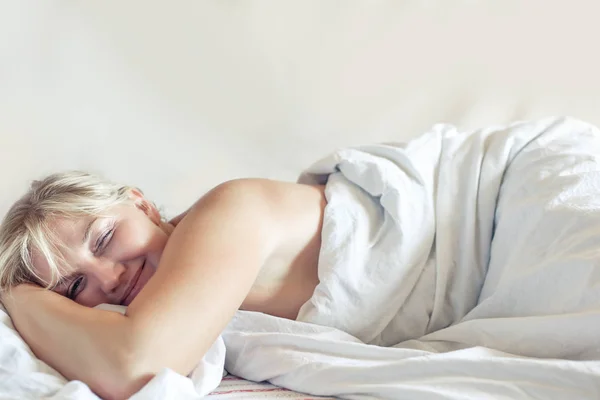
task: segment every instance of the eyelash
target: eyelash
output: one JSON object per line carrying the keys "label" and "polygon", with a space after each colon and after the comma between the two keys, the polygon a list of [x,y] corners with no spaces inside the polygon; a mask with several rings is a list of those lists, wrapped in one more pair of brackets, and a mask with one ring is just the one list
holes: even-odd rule
{"label": "eyelash", "polygon": [[81,276],[74,280],[67,293],[68,298],[74,300],[81,290],[78,289],[84,284],[84,278],[85,277]]}
{"label": "eyelash", "polygon": [[94,253],[97,253],[105,249],[110,242],[112,238],[115,229],[113,224],[113,226],[98,240]]}

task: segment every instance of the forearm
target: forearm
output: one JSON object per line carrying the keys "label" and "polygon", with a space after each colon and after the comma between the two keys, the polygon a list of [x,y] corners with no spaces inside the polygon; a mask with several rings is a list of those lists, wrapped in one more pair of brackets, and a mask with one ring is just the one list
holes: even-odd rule
{"label": "forearm", "polygon": [[104,398],[125,398],[141,388],[152,376],[140,377],[132,376],[133,350],[134,335],[128,318],[118,313],[83,307],[59,295],[31,285],[22,285],[14,289],[14,296],[7,295],[3,300],[17,329],[36,355],[71,380],[76,379],[87,383],[93,391]]}

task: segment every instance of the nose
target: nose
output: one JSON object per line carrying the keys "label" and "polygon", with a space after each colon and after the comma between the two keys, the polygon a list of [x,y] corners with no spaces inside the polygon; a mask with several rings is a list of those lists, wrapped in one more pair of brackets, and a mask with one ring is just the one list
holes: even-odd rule
{"label": "nose", "polygon": [[119,286],[121,282],[121,278],[126,269],[122,263],[117,263],[106,260],[106,261],[101,262],[94,268],[92,273],[99,283],[101,289],[105,294],[109,295],[115,292],[115,291]]}

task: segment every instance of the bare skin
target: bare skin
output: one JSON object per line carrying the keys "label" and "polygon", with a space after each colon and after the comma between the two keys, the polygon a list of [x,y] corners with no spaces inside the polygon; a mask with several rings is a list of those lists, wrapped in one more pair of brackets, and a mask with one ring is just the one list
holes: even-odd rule
{"label": "bare skin", "polygon": [[[156,210],[138,193],[132,193],[132,205],[117,206],[106,218],[98,220],[65,221],[57,220],[54,227],[69,250],[63,254],[71,269],[66,273],[71,276],[50,292],[35,285],[21,285],[2,298],[16,327],[38,357],[47,362],[68,378],[82,380],[103,398],[127,398],[138,390],[162,368],[167,367],[186,375],[193,369],[238,309],[257,311],[286,318],[296,318],[300,307],[310,298],[318,282],[317,269],[323,211],[325,206],[323,187],[259,180],[239,180],[220,185],[198,201],[190,210],[173,220],[171,225],[161,223]],[[126,315],[90,308],[101,303],[129,305]],[[46,261],[34,253],[34,266],[43,277],[49,278]],[[155,350],[169,347],[169,352]]]}
{"label": "bare skin", "polygon": [[[289,248],[283,248],[266,261],[259,271],[252,287],[246,298],[240,307],[241,310],[261,312],[271,315],[289,319],[296,319],[302,305],[310,299],[318,283],[318,263],[321,240],[322,216],[326,203],[324,192],[324,186],[313,186],[318,192],[318,208],[315,202],[312,212],[308,206],[304,216],[309,218],[302,221],[302,225],[290,228],[286,233],[290,238],[298,234],[297,240],[306,244],[302,249],[296,245]],[[187,214],[189,210],[168,221],[174,228]],[[299,214],[297,220],[304,219]],[[309,241],[307,235],[312,235]],[[319,211],[318,216],[314,211]]]}

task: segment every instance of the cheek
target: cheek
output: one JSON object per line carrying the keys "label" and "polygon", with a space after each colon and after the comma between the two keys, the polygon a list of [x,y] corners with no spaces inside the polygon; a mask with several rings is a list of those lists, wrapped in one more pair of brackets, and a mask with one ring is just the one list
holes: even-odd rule
{"label": "cheek", "polygon": [[124,261],[142,258],[146,259],[154,269],[156,268],[168,239],[167,234],[153,224],[146,224],[127,222],[118,226],[114,236],[111,250],[114,258]]}
{"label": "cheek", "polygon": [[147,261],[138,281],[142,288],[143,287],[148,283],[148,282],[155,272],[156,270],[156,265],[148,261]]}

